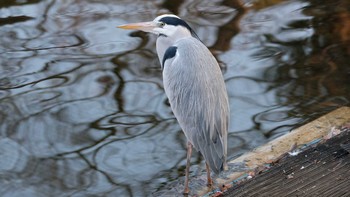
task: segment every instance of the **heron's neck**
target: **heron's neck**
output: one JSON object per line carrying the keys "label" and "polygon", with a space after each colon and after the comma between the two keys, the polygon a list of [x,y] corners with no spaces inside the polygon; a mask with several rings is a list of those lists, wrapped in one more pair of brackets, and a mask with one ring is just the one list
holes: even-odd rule
{"label": "heron's neck", "polygon": [[174,44],[174,42],[170,39],[169,38],[162,35],[160,35],[157,40],[156,43],[156,48],[159,60],[159,62],[162,62],[163,57],[165,52],[168,48]]}
{"label": "heron's neck", "polygon": [[184,38],[190,37],[192,36],[190,31],[184,27],[180,26],[177,26],[175,31],[172,32],[172,34],[164,35],[159,35],[157,41],[156,45],[159,61],[160,62],[162,62],[164,54],[167,49],[172,46],[178,41]]}

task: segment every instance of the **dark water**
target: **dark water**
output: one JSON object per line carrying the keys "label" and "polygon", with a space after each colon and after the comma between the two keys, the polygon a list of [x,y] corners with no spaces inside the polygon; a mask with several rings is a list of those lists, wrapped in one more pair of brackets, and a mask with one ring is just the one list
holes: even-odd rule
{"label": "dark water", "polygon": [[[172,12],[187,20],[200,37],[216,56],[222,66],[231,104],[231,124],[229,130],[229,156],[233,157],[283,134],[298,126],[342,105],[350,105],[350,4],[348,0],[326,0],[321,3],[315,0],[285,1],[272,0],[244,2],[232,1],[137,1],[23,0],[17,1],[1,0],[0,8],[0,194],[7,197],[20,196],[146,196],[184,175],[186,140],[169,107],[162,86],[161,72],[155,49],[155,37],[144,33],[121,30],[114,27],[123,23],[151,20],[160,14]],[[195,153],[192,162],[192,171],[203,168],[203,160]]]}

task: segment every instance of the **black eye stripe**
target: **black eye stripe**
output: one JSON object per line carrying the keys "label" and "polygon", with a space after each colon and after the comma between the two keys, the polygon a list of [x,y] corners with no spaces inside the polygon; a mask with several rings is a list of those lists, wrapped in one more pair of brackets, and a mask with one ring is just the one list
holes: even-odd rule
{"label": "black eye stripe", "polygon": [[186,28],[191,32],[193,31],[189,25],[184,21],[178,18],[174,17],[163,17],[165,18],[161,18],[160,21],[161,22],[163,22],[169,25],[171,25],[178,26],[178,25],[182,26]]}
{"label": "black eye stripe", "polygon": [[179,25],[184,27],[190,31],[192,36],[199,40],[200,41],[201,41],[198,36],[186,22],[179,18],[175,17],[167,16],[168,17],[164,17],[159,20],[159,22],[164,22],[165,24],[177,26]]}

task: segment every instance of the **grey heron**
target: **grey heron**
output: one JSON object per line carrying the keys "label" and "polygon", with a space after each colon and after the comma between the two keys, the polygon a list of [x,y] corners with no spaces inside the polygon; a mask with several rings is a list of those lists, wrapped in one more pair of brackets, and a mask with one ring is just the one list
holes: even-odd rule
{"label": "grey heron", "polygon": [[119,28],[126,29],[140,30],[158,35],[156,43],[156,48],[159,60],[161,65],[165,92],[169,100],[171,108],[175,116],[187,139],[187,158],[185,176],[184,194],[189,194],[189,174],[190,160],[192,152],[192,146],[203,155],[206,162],[207,178],[209,187],[213,184],[210,174],[210,168],[217,174],[224,169],[226,165],[227,147],[227,133],[229,118],[229,105],[227,93],[222,73],[217,61],[210,51],[200,40],[197,35],[189,25],[178,16],[170,14],[167,14],[156,17],[153,21],[129,24],[118,26]]}

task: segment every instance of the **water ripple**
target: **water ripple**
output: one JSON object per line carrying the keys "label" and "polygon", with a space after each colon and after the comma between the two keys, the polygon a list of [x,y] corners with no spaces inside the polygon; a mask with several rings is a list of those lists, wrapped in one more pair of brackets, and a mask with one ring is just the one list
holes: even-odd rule
{"label": "water ripple", "polygon": [[96,55],[100,55],[105,54],[103,55],[112,54],[116,54],[122,52],[131,50],[136,48],[137,45],[133,44],[129,44],[131,43],[126,41],[120,42],[122,41],[117,41],[115,42],[109,42],[91,45],[85,48],[86,53]]}
{"label": "water ripple", "polygon": [[[57,48],[64,48],[69,47],[78,46],[84,43],[80,37],[76,35],[66,35],[62,34],[64,35],[54,35],[42,37],[36,38],[38,39],[33,39],[29,41],[25,44],[25,48],[32,50],[45,50]],[[41,42],[44,38],[45,42]]]}

